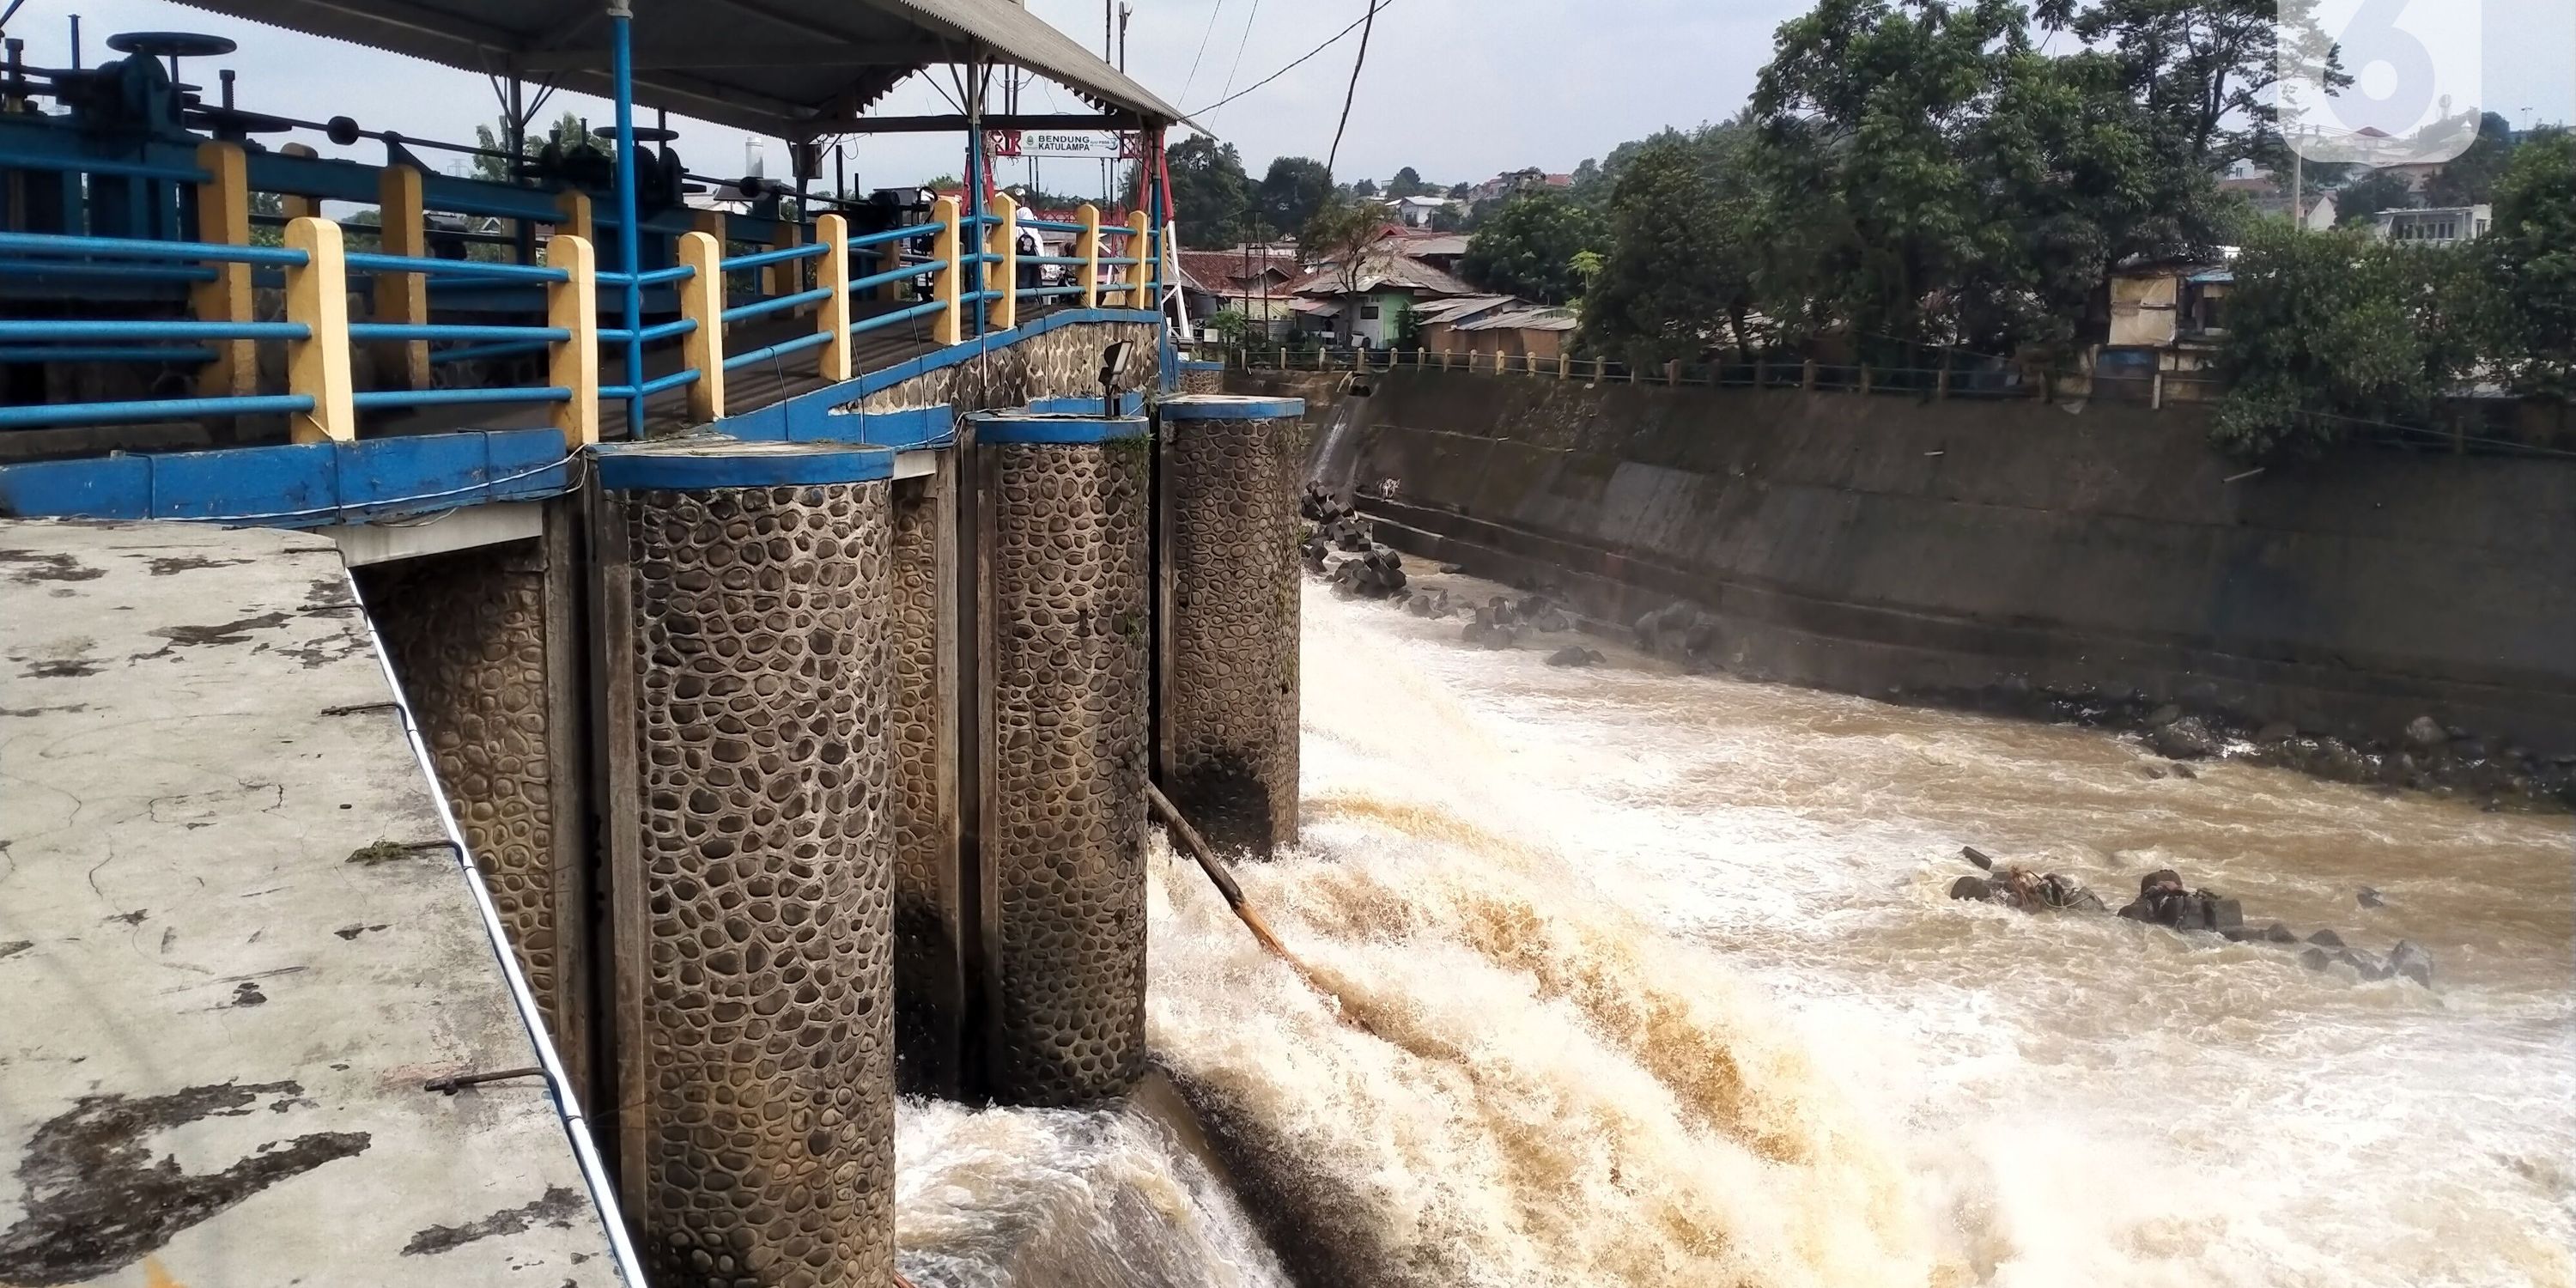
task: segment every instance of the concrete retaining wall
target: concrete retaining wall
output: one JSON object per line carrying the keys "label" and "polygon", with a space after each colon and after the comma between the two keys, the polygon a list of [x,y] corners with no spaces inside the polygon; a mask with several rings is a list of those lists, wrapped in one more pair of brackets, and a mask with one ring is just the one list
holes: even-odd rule
{"label": "concrete retaining wall", "polygon": [[[1370,504],[1391,544],[1520,583],[1554,587],[1586,614],[1620,625],[1673,600],[1695,601],[1720,615],[1724,662],[1757,674],[1859,692],[1954,692],[2021,686],[2199,706],[2347,737],[2390,737],[2420,713],[2549,753],[2576,747],[2576,463],[2357,451],[2232,482],[2242,468],[2206,448],[2204,420],[2188,411],[1607,386],[1404,372],[1379,377],[1359,436],[1357,478],[1398,480],[1396,501]],[[1324,417],[1338,379],[1269,377],[1237,388],[1305,392]]]}

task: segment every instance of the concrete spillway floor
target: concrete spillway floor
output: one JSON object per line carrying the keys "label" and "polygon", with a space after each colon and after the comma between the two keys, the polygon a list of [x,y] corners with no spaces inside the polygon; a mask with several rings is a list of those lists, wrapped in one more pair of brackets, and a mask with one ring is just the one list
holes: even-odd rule
{"label": "concrete spillway floor", "polygon": [[327,539],[278,531],[0,521],[0,1284],[612,1285],[620,1281],[601,1216],[544,1079],[525,1076],[446,1095],[423,1090],[429,1079],[540,1063],[337,554]]}

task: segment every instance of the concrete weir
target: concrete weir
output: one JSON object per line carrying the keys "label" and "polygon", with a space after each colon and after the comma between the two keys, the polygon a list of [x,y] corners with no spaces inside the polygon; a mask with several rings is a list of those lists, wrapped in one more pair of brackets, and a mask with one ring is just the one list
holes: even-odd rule
{"label": "concrete weir", "polygon": [[892,453],[864,447],[684,441],[600,453],[594,531],[608,787],[617,809],[607,825],[620,1144],[627,1196],[645,1231],[644,1254],[655,1284],[865,1288],[892,1283],[893,1150],[891,703]]}
{"label": "concrete weir", "polygon": [[1305,456],[1301,400],[1192,395],[1162,402],[1160,452],[1157,768],[1168,793],[1215,846],[1266,855],[1298,838],[1299,726],[1299,597],[1296,499]]}
{"label": "concrete weir", "polygon": [[[619,1258],[574,1097],[532,1026],[536,1007],[498,943],[503,926],[457,854],[457,837],[333,542],[318,535],[176,524],[0,521],[0,1011],[0,1174],[0,1284],[337,1284],[437,1287],[478,1283],[619,1284]],[[431,1082],[499,1074],[442,1095]]]}
{"label": "concrete weir", "polygon": [[971,419],[979,494],[980,818],[983,953],[989,998],[984,1035],[986,1090],[1004,1103],[1045,1106],[1086,1104],[1130,1089],[1145,1068],[1145,787],[1148,736],[1150,439],[1146,420],[1001,411]]}

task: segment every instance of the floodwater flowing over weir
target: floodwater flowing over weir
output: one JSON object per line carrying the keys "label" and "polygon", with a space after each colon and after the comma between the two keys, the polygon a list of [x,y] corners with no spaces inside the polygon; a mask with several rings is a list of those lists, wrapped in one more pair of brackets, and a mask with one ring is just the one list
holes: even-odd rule
{"label": "floodwater flowing over weir", "polygon": [[[942,1170],[1005,1191],[1036,1191],[1082,1150],[1108,1151],[1179,1219],[1161,1229],[1124,1223],[1087,1254],[1145,1264],[1135,1238],[1188,1241],[1156,1255],[1201,1273],[1126,1283],[1283,1283],[1239,1224],[1249,1211],[1300,1284],[2565,1285],[2576,1279],[2576,1010],[2571,1010],[2571,882],[2568,820],[2328,785],[2274,770],[2215,764],[2194,781],[2149,778],[2141,751],[2111,736],[1677,673],[1624,654],[1602,670],[1552,670],[1541,652],[1463,649],[1456,624],[1305,592],[1305,845],[1278,863],[1239,868],[1246,890],[1298,953],[1338,983],[1362,1032],[1255,946],[1193,869],[1157,849],[1151,1045],[1219,1137],[1240,1201],[1205,1186],[1196,1154],[1105,1116],[916,1114],[905,1132],[904,1263],[920,1285],[984,1283],[921,1258],[926,1222],[958,1220],[963,1182],[940,1199],[913,1178]],[[1962,842],[2126,896],[2142,873],[2165,866],[2244,899],[2250,918],[2334,929],[2373,952],[2412,938],[2439,962],[2438,989],[2307,973],[2290,954],[2098,918],[2042,917],[1946,900]],[[2385,909],[2358,908],[2361,886],[2385,892]]]}

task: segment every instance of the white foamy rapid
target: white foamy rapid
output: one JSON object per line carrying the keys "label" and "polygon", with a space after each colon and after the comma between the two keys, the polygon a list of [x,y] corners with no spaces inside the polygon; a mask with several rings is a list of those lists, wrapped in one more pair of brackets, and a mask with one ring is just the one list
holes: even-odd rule
{"label": "white foamy rapid", "polygon": [[[1254,903],[1343,996],[1327,1000],[1259,951],[1193,869],[1156,852],[1151,1041],[1216,1132],[1248,1209],[1300,1281],[1313,1285],[2569,1285],[2576,1221],[2576,911],[2568,822],[2321,784],[2279,771],[2215,765],[2195,781],[2150,778],[2137,748],[2100,733],[1881,706],[1857,699],[1680,674],[1625,654],[1600,671],[1547,668],[1544,649],[1487,654],[1458,644],[1458,627],[1308,590],[1305,602],[1305,847],[1284,861],[1240,869]],[[2436,955],[2440,988],[2308,973],[2291,956],[2096,918],[2042,918],[1946,900],[1961,843],[2075,876],[2111,897],[2162,865],[2243,898],[2251,918],[2330,928],[2373,952],[2411,938]],[[1084,1136],[1045,1115],[983,1114],[998,1173],[1038,1178]],[[1239,1249],[1253,1240],[1222,1193],[1185,1210],[1179,1242]],[[906,1146],[905,1246],[924,1228],[917,1173],[966,1153]],[[1138,1148],[1138,1167],[1205,1179],[1190,1149]],[[1232,1270],[1106,1282],[1233,1284]],[[2384,910],[2356,906],[2364,884],[2387,893]],[[1258,1256],[1180,1251],[1174,1263]]]}

